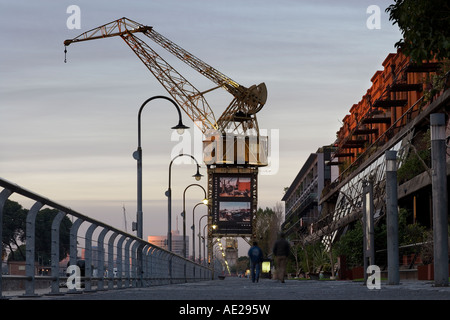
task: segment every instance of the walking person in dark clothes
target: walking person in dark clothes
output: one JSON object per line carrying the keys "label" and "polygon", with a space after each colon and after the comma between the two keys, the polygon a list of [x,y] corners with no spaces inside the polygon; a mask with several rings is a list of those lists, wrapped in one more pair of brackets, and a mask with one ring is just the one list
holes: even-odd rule
{"label": "walking person in dark clothes", "polygon": [[287,259],[289,255],[290,250],[290,246],[289,242],[285,239],[285,237],[284,233],[281,233],[280,237],[275,243],[273,249],[273,253],[275,257],[276,269],[276,279],[280,280],[283,284],[284,282],[284,276],[286,271]]}
{"label": "walking person in dark clothes", "polygon": [[253,242],[253,246],[249,249],[248,254],[248,255],[250,259],[250,266],[251,276],[252,282],[258,282],[261,268],[261,263],[263,259],[263,253],[261,249],[258,246],[257,241]]}

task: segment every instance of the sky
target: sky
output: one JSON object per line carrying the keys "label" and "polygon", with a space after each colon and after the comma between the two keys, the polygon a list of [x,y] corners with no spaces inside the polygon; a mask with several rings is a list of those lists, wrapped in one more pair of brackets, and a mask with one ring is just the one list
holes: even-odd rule
{"label": "sky", "polygon": [[[100,1],[0,0],[0,21],[2,44],[0,52],[0,177],[91,217],[132,233],[131,222],[136,220],[137,169],[132,154],[137,148],[137,113],[143,102],[150,97],[168,94],[124,42],[117,37],[69,45],[65,64],[63,41],[122,17],[147,25],[245,87],[264,82],[268,90],[268,100],[257,116],[260,129],[267,134],[271,143],[269,154],[271,166],[261,169],[258,179],[258,207],[273,207],[282,200],[284,188],[289,186],[308,157],[320,147],[334,142],[342,120],[353,104],[358,103],[371,85],[370,80],[388,54],[396,51],[394,45],[401,37],[398,27],[390,22],[385,10],[393,1],[371,1],[228,0]],[[199,183],[206,189],[206,168],[201,159],[201,135],[187,115],[183,113],[183,122],[191,128],[181,137],[170,129],[179,120],[171,104],[161,99],[153,101],[144,108],[142,120],[144,235],[167,235],[167,198],[169,162],[181,151],[195,156],[202,165],[200,172],[205,176]],[[195,165],[188,157],[179,157],[172,167],[172,229],[182,229],[183,190],[194,182]],[[216,87],[213,83],[165,52],[149,39],[141,36],[144,41],[156,51],[201,91]],[[217,119],[232,100],[232,96],[223,90],[216,90],[205,95]],[[203,199],[203,191],[196,186],[186,191],[187,222],[190,227],[193,207]],[[73,24],[74,12],[67,9],[72,5],[79,6],[79,27]],[[380,8],[380,20],[373,20],[375,12],[368,9],[371,5]],[[17,195],[10,198],[29,208],[31,204]],[[206,214],[206,206],[198,206],[195,212],[196,218]]]}

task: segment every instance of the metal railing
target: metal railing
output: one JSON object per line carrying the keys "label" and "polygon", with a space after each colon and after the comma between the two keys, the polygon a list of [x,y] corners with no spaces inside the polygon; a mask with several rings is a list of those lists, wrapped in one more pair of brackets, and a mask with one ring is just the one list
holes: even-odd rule
{"label": "metal railing", "polygon": [[[26,215],[26,248],[25,275],[14,275],[2,274],[0,278],[0,297],[3,297],[3,281],[24,281],[23,296],[30,297],[42,294],[56,295],[66,293],[85,292],[157,285],[214,279],[219,275],[220,265],[213,258],[213,263],[207,266],[198,264],[109,225],[84,215],[1,178],[0,185],[3,189],[0,193],[0,240],[3,236],[3,211],[6,202],[11,195],[17,194],[35,202]],[[51,274],[43,275],[38,275],[36,271],[36,216],[43,206],[59,211],[53,219],[51,229],[51,264],[48,269]],[[71,217],[73,221],[70,231],[70,251],[67,266],[77,266],[75,275],[66,273],[65,266],[61,266],[59,253],[60,245],[60,224],[65,216]],[[43,287],[49,291],[36,293],[37,282],[46,280],[48,284]],[[78,258],[79,248],[83,251],[84,260]]]}

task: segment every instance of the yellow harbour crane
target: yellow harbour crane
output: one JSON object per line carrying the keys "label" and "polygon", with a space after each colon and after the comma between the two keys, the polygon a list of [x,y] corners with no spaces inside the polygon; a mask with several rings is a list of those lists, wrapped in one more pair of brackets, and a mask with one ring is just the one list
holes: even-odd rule
{"label": "yellow harbour crane", "polygon": [[[208,168],[208,195],[211,205],[209,210],[214,224],[220,224],[216,231],[218,235],[241,236],[252,234],[252,229],[257,207],[257,178],[258,167],[268,165],[268,138],[260,135],[256,115],[265,105],[267,98],[267,89],[264,83],[247,87],[241,85],[157,32],[152,28],[124,17],[85,32],[74,38],[64,41],[65,47],[78,42],[113,37],[121,37],[188,116],[200,129],[204,135],[204,161]],[[201,92],[176,70],[145,42],[137,37],[137,33],[144,35],[214,83],[212,88]],[[220,185],[220,179],[224,176],[248,181],[247,189],[248,198],[230,199],[222,199],[217,196]],[[217,121],[213,112],[204,95],[221,87],[234,97]],[[226,211],[228,222],[220,217]],[[231,199],[239,204],[234,207],[230,205]],[[231,225],[228,217],[236,217]],[[230,225],[234,226],[227,229]]]}

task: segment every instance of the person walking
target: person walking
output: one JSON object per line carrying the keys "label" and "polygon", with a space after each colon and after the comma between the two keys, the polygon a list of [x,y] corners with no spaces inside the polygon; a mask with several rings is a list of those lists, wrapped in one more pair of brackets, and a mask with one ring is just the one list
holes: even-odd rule
{"label": "person walking", "polygon": [[283,284],[285,282],[284,279],[285,273],[286,271],[287,259],[289,255],[290,250],[290,246],[289,242],[285,239],[285,234],[281,233],[279,238],[275,243],[273,249],[273,253],[275,257],[276,269],[276,279],[280,280]]}
{"label": "person walking", "polygon": [[258,282],[261,268],[261,263],[263,259],[263,253],[261,249],[258,246],[257,241],[253,242],[253,246],[249,249],[248,254],[248,255],[250,259],[250,264],[251,278],[252,282]]}

